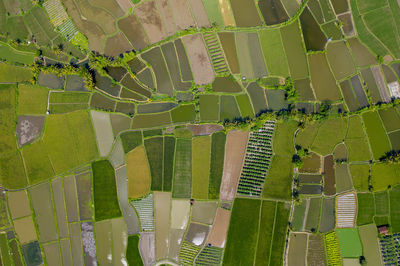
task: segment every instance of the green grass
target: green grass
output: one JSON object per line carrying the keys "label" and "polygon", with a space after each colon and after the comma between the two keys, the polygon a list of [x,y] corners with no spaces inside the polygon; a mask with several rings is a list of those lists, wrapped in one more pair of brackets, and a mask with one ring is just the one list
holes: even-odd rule
{"label": "green grass", "polygon": [[245,199],[235,198],[231,216],[228,234],[223,263],[223,265],[253,265],[258,233],[259,221],[259,216],[261,201],[252,199]]}
{"label": "green grass", "polygon": [[397,36],[396,26],[390,9],[387,5],[387,7],[383,7],[378,9],[373,10],[362,16],[363,17],[365,24],[371,31],[392,53],[396,58],[400,57],[400,45],[397,38],[393,38],[393,36]]}
{"label": "green grass", "polygon": [[271,254],[270,265],[281,265],[285,246],[286,235],[290,210],[290,207],[286,205],[288,203],[282,202],[277,202],[277,209],[276,213],[274,229],[274,233],[272,241]]}
{"label": "green grass", "polygon": [[32,73],[29,68],[27,68],[16,66],[11,65],[3,63],[0,63],[0,82],[23,82],[30,81],[33,77]]}
{"label": "green grass", "polygon": [[130,265],[135,265],[139,266],[144,264],[143,263],[139,250],[139,235],[129,235],[128,237],[128,241],[126,251],[126,258],[129,266]]}
{"label": "green grass", "polygon": [[111,164],[108,160],[103,160],[92,163],[93,179],[94,208],[95,210],[95,220],[98,221],[120,217],[122,216],[119,205],[117,194],[114,169]]}
{"label": "green grass", "polygon": [[2,256],[2,263],[4,263],[4,265],[12,265],[12,259],[10,255],[9,249],[7,241],[7,236],[5,233],[1,233],[3,234],[0,234],[0,248]]}
{"label": "green grass", "polygon": [[374,159],[378,159],[383,156],[387,152],[391,150],[390,143],[388,137],[377,112],[366,112],[362,115],[369,141],[372,151]]}
{"label": "green grass", "polygon": [[318,227],[319,219],[320,219],[321,205],[322,203],[321,198],[311,198],[310,201],[309,210],[307,216],[306,222],[305,229],[309,231],[317,231]]}
{"label": "green grass", "polygon": [[342,257],[347,258],[358,258],[363,254],[362,251],[362,246],[359,234],[357,228],[345,228],[343,229],[336,229],[337,234]]}
{"label": "green grass", "polygon": [[175,128],[174,133],[176,138],[178,138],[191,139],[193,136],[192,131],[186,128]]}
{"label": "green grass", "polygon": [[334,119],[329,119],[323,122],[323,124],[319,127],[318,132],[315,138],[311,149],[315,152],[319,153],[321,155],[326,155],[333,152],[334,147],[343,140],[347,129],[347,119],[343,118],[332,118]]}
{"label": "green grass", "polygon": [[369,179],[369,165],[350,165],[350,172],[352,177],[353,183],[354,188],[358,191],[368,191]]}
{"label": "green grass", "polygon": [[302,231],[303,223],[305,214],[306,206],[306,200],[304,199],[305,200],[301,200],[300,203],[293,203],[295,204],[294,208],[294,212],[293,217],[291,223],[292,226],[294,231]]}
{"label": "green grass", "polygon": [[398,183],[399,183],[400,168],[399,164],[376,163],[371,166],[371,182],[374,190],[377,191],[384,190],[388,188],[388,186],[392,186]]}
{"label": "green grass", "polygon": [[176,142],[175,163],[174,172],[173,193],[173,197],[180,198],[191,198],[192,178],[192,162],[190,158],[192,157],[192,141],[184,139],[177,139]]}
{"label": "green grass", "polygon": [[259,236],[255,261],[256,265],[269,265],[271,254],[272,239],[273,237],[274,231],[275,215],[277,207],[277,203],[273,201],[262,201],[259,234]]}
{"label": "green grass", "polygon": [[200,110],[200,115],[201,121],[218,121],[219,119],[219,101],[220,97],[217,95],[201,95],[199,96]]}
{"label": "green grass", "polygon": [[315,123],[310,124],[306,124],[305,128],[300,130],[297,135],[296,138],[296,145],[299,145],[304,148],[307,149],[311,148],[311,146],[318,131],[319,126],[320,124],[315,122]]}
{"label": "green grass", "polygon": [[163,112],[165,113],[149,114],[137,115],[133,117],[132,122],[132,129],[150,128],[164,126],[170,124],[171,124],[171,117],[170,112]]}
{"label": "green grass", "polygon": [[23,156],[28,178],[31,185],[38,183],[51,177],[55,174],[51,164],[46,148],[42,141],[38,141],[23,148],[22,153]]}
{"label": "green grass", "polygon": [[127,153],[143,143],[141,131],[125,131],[127,132],[123,132],[120,136],[122,142],[123,148],[125,153]]}
{"label": "green grass", "polygon": [[211,24],[215,24],[221,26],[225,25],[224,24],[223,18],[221,13],[220,11],[220,7],[218,1],[219,0],[203,0],[203,3],[207,14]]}
{"label": "green grass", "polygon": [[68,113],[80,110],[86,110],[89,108],[88,104],[50,104],[49,106],[49,110],[50,114],[61,114]]}
{"label": "green grass", "polygon": [[365,134],[363,128],[361,117],[358,115],[353,115],[355,116],[350,116],[348,122],[348,128],[347,132],[346,139],[355,138],[360,138],[365,137]]}
{"label": "green grass", "polygon": [[[34,60],[34,58],[37,56],[33,53],[27,52],[17,50],[10,46],[6,43],[0,41],[0,58],[11,63],[16,63],[28,65],[33,64]],[[13,29],[18,29],[16,28],[15,28]]]}
{"label": "green grass", "polygon": [[52,103],[89,103],[90,93],[86,93],[78,92],[80,93],[72,92],[52,92],[50,95],[49,102]]}
{"label": "green grass", "polygon": [[77,153],[77,157],[80,165],[84,164],[95,159],[98,155],[98,151],[97,147],[96,138],[91,122],[90,115],[88,111],[78,111],[67,114],[68,123],[74,142]]}
{"label": "green grass", "polygon": [[232,121],[237,118],[241,117],[239,109],[235,99],[234,96],[228,95],[222,95],[221,98],[220,118],[221,121],[229,120]]}
{"label": "green grass", "polygon": [[172,121],[173,123],[186,122],[194,121],[196,118],[195,108],[194,104],[189,104],[187,105],[181,105],[171,111],[171,115]]}
{"label": "green grass", "polygon": [[224,132],[220,131],[213,134],[211,138],[211,152],[210,169],[209,184],[208,199],[218,199],[219,197],[220,188],[223,171],[224,163],[225,148],[226,136]]}
{"label": "green grass", "polygon": [[389,193],[390,197],[390,221],[393,233],[394,232],[400,232],[400,209],[397,204],[400,200],[400,187],[399,185],[394,187],[393,188]]}
{"label": "green grass", "polygon": [[386,1],[382,0],[357,0],[358,9],[359,9],[361,13],[365,13],[386,5],[387,4]]}
{"label": "green grass", "polygon": [[45,145],[54,168],[56,174],[62,173],[79,165],[76,148],[68,123],[67,115],[51,115],[47,116],[45,129],[43,139]]}
{"label": "green grass", "polygon": [[266,179],[263,192],[263,197],[267,198],[286,199],[291,199],[291,188],[293,176],[292,175],[293,167],[287,167],[292,165],[292,156],[294,153],[294,146],[293,139],[294,133],[297,128],[297,122],[293,121],[287,121],[285,122],[276,124],[275,134],[273,141],[273,149],[275,154],[272,160],[271,166]]}
{"label": "green grass", "polygon": [[377,226],[390,224],[389,219],[389,217],[387,216],[375,216],[374,218],[374,222],[376,225]]}
{"label": "green grass", "polygon": [[350,162],[361,161],[368,161],[372,158],[371,157],[369,146],[367,141],[365,137],[363,138],[351,139],[347,139],[346,138],[345,143],[348,149],[348,158]]}
{"label": "green grass", "polygon": [[361,225],[368,224],[373,222],[373,217],[375,213],[374,202],[373,194],[371,193],[357,193],[358,203],[358,204],[357,225]]}
{"label": "green grass", "polygon": [[0,155],[0,182],[4,188],[13,189],[25,188],[28,184],[21,155],[18,151],[14,151],[5,155]]}
{"label": "green grass", "polygon": [[192,143],[192,194],[192,198],[199,199],[208,199],[208,194],[209,182],[210,166],[211,138],[208,136],[201,136],[193,138]]}
{"label": "green grass", "polygon": [[285,78],[289,76],[289,71],[288,64],[281,37],[280,30],[279,28],[275,29],[268,29],[260,31],[259,34],[262,49],[267,68],[269,75],[273,75],[280,76]]}
{"label": "green grass", "polygon": [[375,54],[383,56],[387,54],[388,53],[387,49],[383,46],[375,36],[371,34],[371,33],[366,26],[361,16],[357,6],[357,0],[350,0],[351,8],[353,17],[354,25],[357,31],[359,39],[375,53]]}
{"label": "green grass", "polygon": [[381,118],[385,127],[387,132],[388,132],[400,129],[400,117],[398,113],[397,112],[395,107],[391,107],[393,108],[383,109],[382,109],[378,111]]}
{"label": "green grass", "polygon": [[143,131],[143,136],[144,138],[148,137],[157,136],[162,136],[163,134],[163,133],[162,129],[154,129],[152,130],[147,130]]}
{"label": "green grass", "polygon": [[299,23],[299,20],[297,19],[287,26],[281,28],[281,35],[284,48],[288,59],[288,63],[290,71],[290,74],[294,80],[301,79],[305,78],[309,76],[308,67],[308,63],[303,41],[303,40]]}
{"label": "green grass", "polygon": [[146,152],[149,163],[151,174],[151,190],[161,191],[163,187],[163,137],[154,137],[144,140],[144,145],[146,149]]}
{"label": "green grass", "polygon": [[383,216],[389,215],[389,199],[387,191],[384,191],[380,192],[374,193],[375,207],[375,215],[385,215]]}
{"label": "green grass", "polygon": [[242,117],[254,117],[254,114],[252,106],[250,102],[250,100],[247,94],[236,95],[236,100],[239,107],[240,111]]}
{"label": "green grass", "polygon": [[172,185],[173,169],[174,165],[175,145],[175,138],[173,137],[165,136],[164,139],[164,156],[163,161],[164,159],[163,180],[163,191],[171,191],[172,189]]}

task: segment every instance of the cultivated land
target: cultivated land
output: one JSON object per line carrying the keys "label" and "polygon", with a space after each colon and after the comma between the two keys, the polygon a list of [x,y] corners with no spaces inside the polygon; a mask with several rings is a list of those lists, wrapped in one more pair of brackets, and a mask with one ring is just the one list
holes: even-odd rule
{"label": "cultivated land", "polygon": [[[355,265],[364,257],[368,265],[398,264],[399,251],[400,213],[397,203],[400,199],[400,48],[400,5],[398,1],[346,0],[295,1],[285,0],[102,0],[60,1],[2,0],[0,7],[0,264],[11,265],[136,265],[174,264],[181,265]],[[389,228],[387,237],[378,233],[377,225]]]}

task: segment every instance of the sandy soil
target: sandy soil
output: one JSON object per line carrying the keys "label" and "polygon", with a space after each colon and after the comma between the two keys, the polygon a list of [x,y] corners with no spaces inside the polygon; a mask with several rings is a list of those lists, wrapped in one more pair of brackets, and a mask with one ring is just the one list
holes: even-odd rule
{"label": "sandy soil", "polygon": [[187,52],[191,67],[193,73],[194,81],[197,85],[201,85],[211,83],[214,79],[214,72],[212,67],[211,62],[209,57],[201,34],[197,34],[195,35],[187,35],[182,38],[182,40],[186,48],[186,52]]}
{"label": "sandy soil", "polygon": [[144,266],[148,266],[153,265],[153,264],[155,260],[155,237],[154,232],[148,232],[146,233],[141,233],[140,236],[139,245],[139,249],[144,265]]}
{"label": "sandy soil", "polygon": [[144,196],[148,193],[150,189],[151,177],[149,165],[147,160],[146,153],[144,146],[140,146],[130,151],[126,156],[127,166],[128,188],[128,198],[138,198]]}
{"label": "sandy soil", "polygon": [[12,192],[8,192],[7,196],[9,209],[10,209],[11,217],[15,219],[16,218],[23,217],[31,214],[30,204],[28,198],[27,194],[24,189],[23,191]]}
{"label": "sandy soil", "polygon": [[171,6],[174,19],[176,27],[178,31],[180,30],[187,29],[192,26],[195,26],[195,22],[192,16],[190,9],[189,4],[187,0],[169,0]]}
{"label": "sandy soil", "polygon": [[185,229],[187,225],[189,219],[190,213],[190,204],[189,200],[172,200],[171,217],[171,228],[174,229]]}
{"label": "sandy soil", "polygon": [[225,157],[224,162],[224,167],[221,185],[220,192],[220,199],[223,201],[232,201],[235,195],[240,174],[244,159],[247,144],[249,133],[248,131],[237,131],[233,130],[228,133],[226,143]]}
{"label": "sandy soil", "polygon": [[205,224],[212,224],[214,220],[215,217],[218,204],[217,202],[211,202],[195,201],[195,202],[192,208],[192,214],[191,221],[197,222]]}
{"label": "sandy soil", "polygon": [[177,262],[180,248],[185,231],[185,229],[171,229],[169,235],[168,246],[169,244],[168,254],[168,258]]}
{"label": "sandy soil", "polygon": [[199,125],[188,125],[187,128],[191,131],[194,136],[209,135],[213,134],[214,132],[223,130],[224,129],[223,126],[215,124],[203,124]]}
{"label": "sandy soil", "polygon": [[45,117],[43,116],[18,116],[18,121],[16,129],[16,134],[18,138],[18,143],[20,148],[21,147],[26,144],[33,142],[34,140],[40,136],[44,123]]}
{"label": "sandy soil", "polygon": [[154,192],[154,203],[155,225],[155,240],[156,238],[155,247],[155,255],[156,261],[167,257],[168,249],[169,226],[170,216],[171,193],[165,192]]}
{"label": "sandy soil", "polygon": [[157,6],[163,22],[167,36],[171,36],[172,35],[176,32],[176,28],[174,23],[172,11],[170,6],[168,2],[168,0],[155,0]]}
{"label": "sandy soil", "polygon": [[380,68],[378,67],[380,66],[374,66],[371,68],[375,79],[379,89],[382,100],[382,101],[387,102],[391,101],[390,100],[390,97],[386,88],[383,76]]}
{"label": "sandy soil", "polygon": [[221,13],[224,21],[225,26],[235,26],[235,23],[233,15],[230,8],[229,0],[219,0],[219,4],[221,9]]}
{"label": "sandy soil", "polygon": [[141,22],[146,32],[149,39],[150,43],[154,43],[163,40],[166,36],[163,24],[160,16],[158,12],[157,7],[154,1],[150,1],[148,2],[144,2],[137,7],[134,11],[137,16]]}
{"label": "sandy soil", "polygon": [[14,225],[15,231],[21,244],[27,243],[32,241],[37,240],[36,230],[35,229],[31,215],[27,217],[16,220],[13,221]]}
{"label": "sandy soil", "polygon": [[218,208],[214,224],[213,225],[211,231],[207,240],[207,244],[209,243],[213,246],[224,248],[226,240],[227,234],[227,233],[229,226],[230,216],[231,212],[227,210],[220,208]]}
{"label": "sandy soil", "polygon": [[91,114],[93,125],[95,130],[97,143],[99,150],[100,156],[105,157],[103,156],[107,156],[110,151],[111,150],[114,138],[113,134],[112,129],[109,113],[100,112],[91,110]]}
{"label": "sandy soil", "polygon": [[193,18],[194,16],[197,26],[198,27],[210,27],[211,24],[210,23],[204,6],[202,0],[189,0],[190,6],[191,4],[191,9],[193,13]]}

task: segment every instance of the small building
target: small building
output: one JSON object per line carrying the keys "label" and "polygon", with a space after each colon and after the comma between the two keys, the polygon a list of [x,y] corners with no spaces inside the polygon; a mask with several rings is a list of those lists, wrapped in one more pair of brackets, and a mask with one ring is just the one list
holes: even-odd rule
{"label": "small building", "polygon": [[380,225],[382,226],[378,226],[378,230],[379,234],[381,234],[388,235],[389,231],[388,229],[388,225]]}

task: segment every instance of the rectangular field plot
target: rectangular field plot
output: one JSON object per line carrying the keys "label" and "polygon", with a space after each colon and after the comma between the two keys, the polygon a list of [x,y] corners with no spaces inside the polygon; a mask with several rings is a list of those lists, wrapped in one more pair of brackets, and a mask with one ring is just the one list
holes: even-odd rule
{"label": "rectangular field plot", "polygon": [[211,147],[210,170],[209,182],[208,195],[208,199],[218,199],[220,190],[221,182],[223,171],[224,164],[225,146],[226,136],[224,132],[217,132],[211,135]]}
{"label": "rectangular field plot", "polygon": [[246,155],[242,171],[238,186],[237,194],[258,197],[261,195],[267,171],[272,159],[272,141],[275,125],[275,121],[267,121],[263,127],[257,131],[249,133],[250,135],[247,146]]}
{"label": "rectangular field plot", "polygon": [[391,149],[390,143],[387,136],[385,129],[384,129],[380,118],[377,112],[367,112],[362,114],[363,119],[370,144],[372,151],[374,159],[378,159]]}
{"label": "rectangular field plot", "polygon": [[163,141],[163,137],[152,137],[154,138],[144,139],[144,143],[149,164],[151,173],[151,190],[162,190],[163,184],[163,145],[164,145]]}
{"label": "rectangular field plot", "polygon": [[349,194],[345,194],[337,196],[337,200],[336,221],[336,226],[340,228],[350,227],[354,227],[355,223],[357,206],[356,199],[356,194],[354,193],[347,193]]}
{"label": "rectangular field plot", "polygon": [[254,110],[255,115],[258,115],[267,110],[267,106],[266,97],[264,91],[264,89],[259,86],[258,83],[254,82],[248,85],[247,90],[249,94]]}
{"label": "rectangular field plot", "polygon": [[303,233],[291,233],[289,237],[289,242],[288,261],[288,265],[306,265],[306,256],[307,252],[305,252],[307,247],[308,235]]}
{"label": "rectangular field plot", "polygon": [[336,233],[337,232],[329,232],[331,233],[327,233],[324,237],[324,242],[326,251],[327,261],[328,265],[341,265],[341,259],[338,240]]}
{"label": "rectangular field plot", "polygon": [[64,201],[64,197],[62,180],[61,178],[57,178],[52,180],[52,188],[54,204],[55,212],[57,220],[58,232],[59,237],[62,238],[68,237],[67,217],[66,216]]}
{"label": "rectangular field plot", "polygon": [[396,202],[399,202],[400,198],[400,186],[398,185],[391,190],[389,194],[390,196],[390,221],[393,233],[394,232],[400,232],[400,209],[397,207]]}
{"label": "rectangular field plot", "polygon": [[389,195],[387,191],[381,191],[383,192],[378,192],[374,193],[375,211],[375,215],[389,215]]}
{"label": "rectangular field plot", "polygon": [[92,219],[93,214],[93,210],[92,206],[93,202],[92,197],[92,176],[90,172],[88,173],[83,173],[76,176],[76,183],[78,199],[79,210],[80,220],[88,220]]}
{"label": "rectangular field plot", "polygon": [[278,76],[287,77],[289,74],[289,70],[287,61],[281,37],[280,29],[274,29],[272,30],[264,30],[259,33],[261,44],[262,44],[263,52],[269,74]]}
{"label": "rectangular field plot", "polygon": [[359,227],[358,228],[363,248],[363,253],[366,259],[367,260],[373,265],[380,265],[381,261],[380,255],[379,252],[379,248],[377,240],[378,236],[377,234],[377,230],[374,224],[369,224],[371,225],[367,225]]}
{"label": "rectangular field plot", "polygon": [[300,201],[300,203],[294,205],[294,211],[292,217],[291,224],[294,231],[304,231],[304,225],[306,213],[306,209],[309,208],[309,199],[304,199]]}
{"label": "rectangular field plot", "polygon": [[357,228],[348,228],[344,229],[338,229],[336,230],[339,242],[342,257],[347,258],[357,258],[363,254],[362,249],[362,247],[360,237]]}
{"label": "rectangular field plot", "polygon": [[50,186],[48,183],[44,183],[34,187],[29,190],[31,198],[32,204],[35,214],[35,219],[38,226],[40,239],[41,242],[46,242],[50,241],[57,240],[57,230],[54,217],[54,213],[50,188]]}
{"label": "rectangular field plot", "polygon": [[308,264],[311,265],[325,265],[325,252],[323,239],[321,235],[318,235],[310,234],[308,238],[307,259]]}
{"label": "rectangular field plot", "polygon": [[374,199],[372,193],[358,193],[357,196],[358,200],[358,204],[357,225],[361,225],[368,224],[373,222],[373,217],[375,213]]}
{"label": "rectangular field plot", "polygon": [[175,164],[174,174],[173,191],[173,197],[184,198],[191,198],[192,178],[192,161],[187,159],[192,157],[192,141],[184,139],[177,139],[176,143]]}
{"label": "rectangular field plot", "polygon": [[155,236],[156,240],[155,247],[155,254],[156,260],[166,257],[168,252],[168,242],[169,226],[169,222],[165,222],[170,220],[171,193],[163,192],[154,192],[154,210],[155,232]]}
{"label": "rectangular field plot", "polygon": [[320,224],[319,227],[319,232],[324,233],[328,232],[334,229],[335,225],[335,199],[333,198],[323,198],[322,203]]}
{"label": "rectangular field plot", "polygon": [[220,97],[217,95],[200,95],[200,117],[202,121],[218,121],[219,119],[219,105]]}
{"label": "rectangular field plot", "polygon": [[192,139],[192,165],[193,163],[192,172],[192,197],[196,199],[207,199],[208,197],[209,180],[210,170],[210,166],[211,138],[208,136],[201,136]]}

